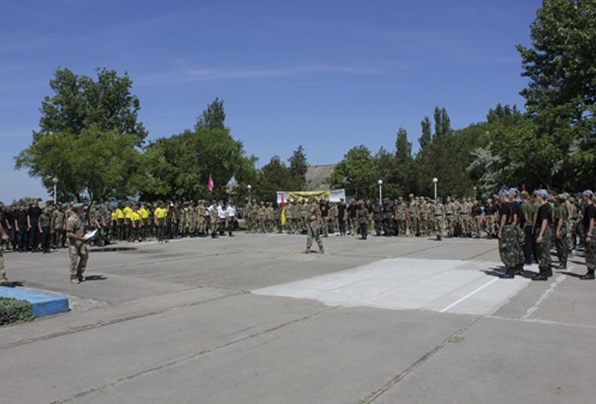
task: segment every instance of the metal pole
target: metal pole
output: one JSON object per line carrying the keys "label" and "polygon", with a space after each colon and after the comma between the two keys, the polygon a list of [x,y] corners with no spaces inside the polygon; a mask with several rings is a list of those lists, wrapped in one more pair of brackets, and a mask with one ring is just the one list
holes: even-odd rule
{"label": "metal pole", "polygon": [[434,198],[436,201],[437,197],[437,182],[434,182]]}
{"label": "metal pole", "polygon": [[57,203],[57,185],[55,181],[54,183],[54,205],[58,204]]}
{"label": "metal pole", "polygon": [[379,204],[382,205],[382,186],[380,183],[379,188]]}

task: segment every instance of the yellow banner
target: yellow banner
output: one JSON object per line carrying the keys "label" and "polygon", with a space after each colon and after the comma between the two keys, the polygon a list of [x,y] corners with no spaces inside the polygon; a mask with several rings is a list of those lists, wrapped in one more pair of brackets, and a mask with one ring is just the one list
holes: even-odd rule
{"label": "yellow banner", "polygon": [[303,200],[307,200],[312,197],[316,198],[318,200],[330,200],[330,191],[306,191],[302,192],[302,191],[297,192],[293,191],[289,191],[289,201],[296,202],[302,202]]}

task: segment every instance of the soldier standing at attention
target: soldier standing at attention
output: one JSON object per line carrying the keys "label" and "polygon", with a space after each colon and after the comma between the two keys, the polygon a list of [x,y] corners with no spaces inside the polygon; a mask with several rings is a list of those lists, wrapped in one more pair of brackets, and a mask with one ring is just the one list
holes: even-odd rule
{"label": "soldier standing at attention", "polygon": [[322,229],[323,237],[327,238],[328,237],[329,217],[329,208],[330,210],[329,202],[323,199],[320,200],[320,205],[322,217]]}
{"label": "soldier standing at attention", "polygon": [[337,214],[338,220],[338,224],[340,236],[346,236],[346,226],[347,210],[347,206],[343,198],[341,198],[339,203],[338,206]]}
{"label": "soldier standing at attention", "polygon": [[313,238],[317,242],[319,249],[319,254],[324,254],[324,250],[323,243],[320,236],[321,216],[320,206],[316,201],[316,199],[311,197],[309,200],[306,211],[307,213],[306,220],[307,218],[307,238],[305,254],[309,254],[311,251],[311,247],[313,243]]}
{"label": "soldier standing at attention", "polygon": [[447,198],[445,206],[445,224],[447,228],[447,236],[451,238],[454,234],[454,229],[453,216],[454,212],[453,208],[453,204],[450,197],[447,197]]}
{"label": "soldier standing at attention", "polygon": [[548,198],[548,193],[544,190],[539,190],[536,192],[538,202],[540,203],[540,207],[537,212],[536,219],[536,226],[538,230],[538,234],[536,240],[538,251],[539,273],[533,276],[532,280],[541,281],[545,281],[552,275],[551,258],[550,252],[551,246],[552,234],[551,230],[553,217],[551,207],[547,200]]}
{"label": "soldier standing at attention", "polygon": [[84,236],[85,234],[85,229],[81,219],[84,213],[85,208],[83,204],[76,204],[66,222],[66,233],[68,240],[68,248],[70,260],[70,279],[72,284],[78,284],[85,281],[83,274],[86,268],[88,257],[87,241]]}
{"label": "soldier standing at attention", "polygon": [[382,234],[383,211],[383,206],[378,202],[376,202],[373,207],[373,219],[376,236],[381,236]]}
{"label": "soldier standing at attention", "polygon": [[517,220],[515,212],[509,198],[509,193],[507,189],[501,189],[499,192],[500,213],[498,239],[499,237],[499,249],[500,257],[506,269],[505,273],[499,277],[503,279],[513,279],[515,276],[515,267],[517,262],[517,258],[515,254],[516,232],[515,227]]}
{"label": "soldier standing at attention", "polygon": [[360,233],[363,240],[367,240],[368,230],[369,212],[367,207],[364,201],[360,200],[358,204],[358,209],[357,213],[360,229]]}
{"label": "soldier standing at attention", "polygon": [[595,280],[596,260],[596,236],[595,232],[596,208],[593,202],[593,198],[594,194],[591,190],[587,190],[582,193],[582,198],[585,206],[582,218],[584,232],[585,260],[588,272],[579,278],[583,280]]}
{"label": "soldier standing at attention", "polygon": [[436,233],[437,240],[440,241],[442,240],[443,226],[445,212],[445,208],[442,202],[441,198],[437,198],[435,203],[434,210],[434,225]]}

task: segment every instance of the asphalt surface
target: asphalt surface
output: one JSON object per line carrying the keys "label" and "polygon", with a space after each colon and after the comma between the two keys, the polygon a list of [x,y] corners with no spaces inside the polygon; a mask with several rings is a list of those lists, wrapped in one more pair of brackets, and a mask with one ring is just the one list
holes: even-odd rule
{"label": "asphalt surface", "polygon": [[305,236],[271,235],[247,235],[240,233],[233,238],[176,240],[168,243],[120,243],[116,247],[134,247],[129,251],[91,251],[86,282],[76,286],[69,282],[67,253],[64,249],[46,255],[4,252],[8,279],[27,288],[66,295],[70,300],[71,312],[0,328],[0,403],[471,403],[595,403],[596,342],[596,282],[580,281],[576,275],[585,273],[582,257],[572,257],[568,271],[557,271],[548,282],[533,282],[528,279],[535,267],[528,267],[527,275],[513,280],[497,279],[502,270],[495,240],[447,239],[441,242],[425,239],[370,237],[366,242],[349,236],[324,238],[326,255],[304,254]]}

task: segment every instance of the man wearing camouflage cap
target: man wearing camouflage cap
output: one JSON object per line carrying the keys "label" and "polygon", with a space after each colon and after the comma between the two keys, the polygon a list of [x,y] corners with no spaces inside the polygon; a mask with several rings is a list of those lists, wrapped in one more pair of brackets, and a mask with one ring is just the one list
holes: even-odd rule
{"label": "man wearing camouflage cap", "polygon": [[307,235],[306,250],[303,252],[308,255],[311,251],[311,247],[313,243],[313,240],[316,240],[319,248],[319,254],[324,254],[324,250],[323,243],[320,236],[321,219],[321,215],[320,206],[316,201],[316,199],[311,197],[305,210],[306,214]]}

